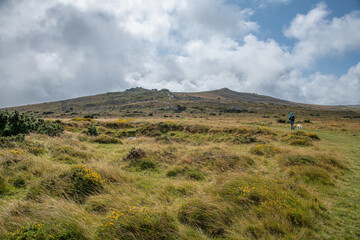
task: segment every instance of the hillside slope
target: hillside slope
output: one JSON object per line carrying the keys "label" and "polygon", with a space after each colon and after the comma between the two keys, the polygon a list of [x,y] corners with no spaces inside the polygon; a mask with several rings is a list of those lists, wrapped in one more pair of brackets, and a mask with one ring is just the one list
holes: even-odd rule
{"label": "hillside slope", "polygon": [[292,102],[271,97],[252,93],[242,93],[230,90],[226,88],[210,91],[189,93],[185,92],[171,92],[166,89],[158,90],[154,89],[150,90],[142,88],[134,88],[121,92],[114,92],[59,101],[8,108],[11,111],[16,110],[22,112],[32,112],[39,116],[44,116],[62,118],[70,118],[79,116],[90,115],[105,117],[113,117],[126,116],[131,117],[144,116],[154,116],[174,113],[201,114],[239,113],[248,112],[267,113],[271,112],[279,114],[288,114],[289,111],[295,111],[304,115],[308,115],[314,111],[328,112],[339,111],[344,115],[352,117],[360,109],[347,107],[325,106],[304,104]]}

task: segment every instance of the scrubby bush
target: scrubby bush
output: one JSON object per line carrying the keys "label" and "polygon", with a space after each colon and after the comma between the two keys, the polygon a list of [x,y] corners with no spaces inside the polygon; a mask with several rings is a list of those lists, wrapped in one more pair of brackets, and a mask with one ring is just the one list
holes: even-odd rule
{"label": "scrubby bush", "polygon": [[94,136],[98,136],[99,134],[96,127],[94,125],[90,125],[87,130],[87,135]]}
{"label": "scrubby bush", "polygon": [[279,152],[280,152],[278,148],[270,145],[264,144],[260,144],[262,145],[258,145],[251,148],[250,151],[252,153],[258,155],[272,156]]}
{"label": "scrubby bush", "polygon": [[23,134],[18,134],[20,135],[4,137],[0,137],[0,147],[9,148],[14,148],[20,144],[22,144],[26,142],[25,138]]}
{"label": "scrubby bush", "polygon": [[58,123],[49,121],[45,121],[41,118],[37,119],[31,115],[22,113],[22,114],[16,111],[12,113],[6,111],[2,111],[0,114],[0,136],[12,136],[22,134],[27,134],[30,132],[38,132],[36,133],[46,134],[50,136],[56,136],[63,132],[63,127],[61,123]]}
{"label": "scrubby bush", "polygon": [[164,211],[160,212],[148,210],[144,208],[134,207],[126,211],[114,211],[101,225],[98,231],[98,239],[121,239],[125,240],[129,239],[142,239],[146,240],[159,239],[177,239],[177,227],[173,218]]}
{"label": "scrubby bush", "polygon": [[206,201],[202,201],[198,199],[188,201],[186,204],[180,206],[178,212],[179,220],[183,223],[187,224],[195,228],[199,228],[207,234],[212,237],[220,237],[225,235],[225,229],[231,224],[233,219],[230,211],[223,204],[221,207],[217,204]]}
{"label": "scrubby bush", "polygon": [[320,140],[320,138],[314,133],[306,133],[302,131],[295,131],[295,132],[288,134],[284,136],[283,141],[289,143],[290,145],[294,145],[307,146],[312,145],[312,140]]}
{"label": "scrubby bush", "polygon": [[294,133],[296,134],[289,134],[283,138],[283,141],[289,143],[290,145],[294,145],[307,146],[312,145],[312,139],[305,135],[301,135]]}
{"label": "scrubby bush", "polygon": [[64,130],[63,125],[55,122],[47,121],[40,119],[39,119],[37,123],[37,127],[36,132],[42,134],[46,134],[50,136],[57,136],[61,134]]}
{"label": "scrubby bush", "polygon": [[99,174],[93,170],[90,169],[85,166],[81,165],[77,165],[77,166],[72,167],[69,175],[70,181],[70,192],[73,196],[78,197],[80,201],[85,197],[86,197],[92,194],[100,192],[103,188],[103,184],[105,180],[103,180]]}
{"label": "scrubby bush", "polygon": [[10,235],[8,239],[11,240],[86,240],[86,239],[82,231],[76,226],[71,226],[67,224],[58,223],[54,224],[46,223],[43,221],[41,222],[37,222],[29,224],[22,226],[17,230]]}
{"label": "scrubby bush", "polygon": [[280,119],[275,120],[279,123],[287,123],[287,120],[279,118]]}

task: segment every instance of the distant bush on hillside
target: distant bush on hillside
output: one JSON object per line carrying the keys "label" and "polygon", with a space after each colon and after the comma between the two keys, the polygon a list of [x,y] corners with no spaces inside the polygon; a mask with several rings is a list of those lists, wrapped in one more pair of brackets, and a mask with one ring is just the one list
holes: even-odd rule
{"label": "distant bush on hillside", "polygon": [[90,125],[87,130],[87,135],[96,136],[100,135],[99,134],[96,127],[94,125]]}
{"label": "distant bush on hillside", "polygon": [[288,121],[284,119],[277,119],[276,121],[279,123],[286,123]]}
{"label": "distant bush on hillside", "polygon": [[27,134],[31,132],[35,132],[43,134],[46,134],[50,136],[54,136],[58,135],[63,132],[63,128],[62,124],[58,122],[46,121],[40,118],[38,119],[31,115],[30,114],[20,113],[16,111],[11,113],[7,111],[0,111],[0,136],[4,136],[6,137],[11,136],[15,136],[21,134]]}

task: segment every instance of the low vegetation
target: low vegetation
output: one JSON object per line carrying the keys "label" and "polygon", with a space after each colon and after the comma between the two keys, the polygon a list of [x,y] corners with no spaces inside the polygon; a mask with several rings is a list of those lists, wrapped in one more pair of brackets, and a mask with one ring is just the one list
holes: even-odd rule
{"label": "low vegetation", "polygon": [[[84,118],[74,118],[58,121],[37,119],[25,114],[1,112],[0,120],[0,239],[82,239],[86,240],[119,239],[356,239],[360,233],[357,225],[360,220],[359,189],[360,180],[359,161],[360,128],[356,119],[346,119],[354,122],[320,122],[312,121],[300,131],[292,131],[279,117],[274,119],[268,114],[256,115],[243,121],[232,117],[202,119],[178,118],[169,120],[148,118],[140,119],[96,119],[90,114]],[[330,124],[337,124],[346,130],[339,130]],[[189,110],[178,106],[179,113]]]}

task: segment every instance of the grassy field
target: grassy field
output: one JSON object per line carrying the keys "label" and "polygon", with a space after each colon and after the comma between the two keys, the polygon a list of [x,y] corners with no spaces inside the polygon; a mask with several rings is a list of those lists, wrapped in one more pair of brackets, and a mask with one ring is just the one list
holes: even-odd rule
{"label": "grassy field", "polygon": [[[277,118],[259,116],[237,117],[231,115],[197,118],[89,119],[73,119],[61,120],[65,128],[64,133],[57,137],[35,134],[26,135],[25,140],[1,140],[0,149],[0,239],[317,239],[360,239],[360,121],[356,119],[329,119],[324,121],[319,118],[303,124],[303,131],[290,131],[289,124],[277,122]],[[87,135],[95,128],[99,136]]]}

